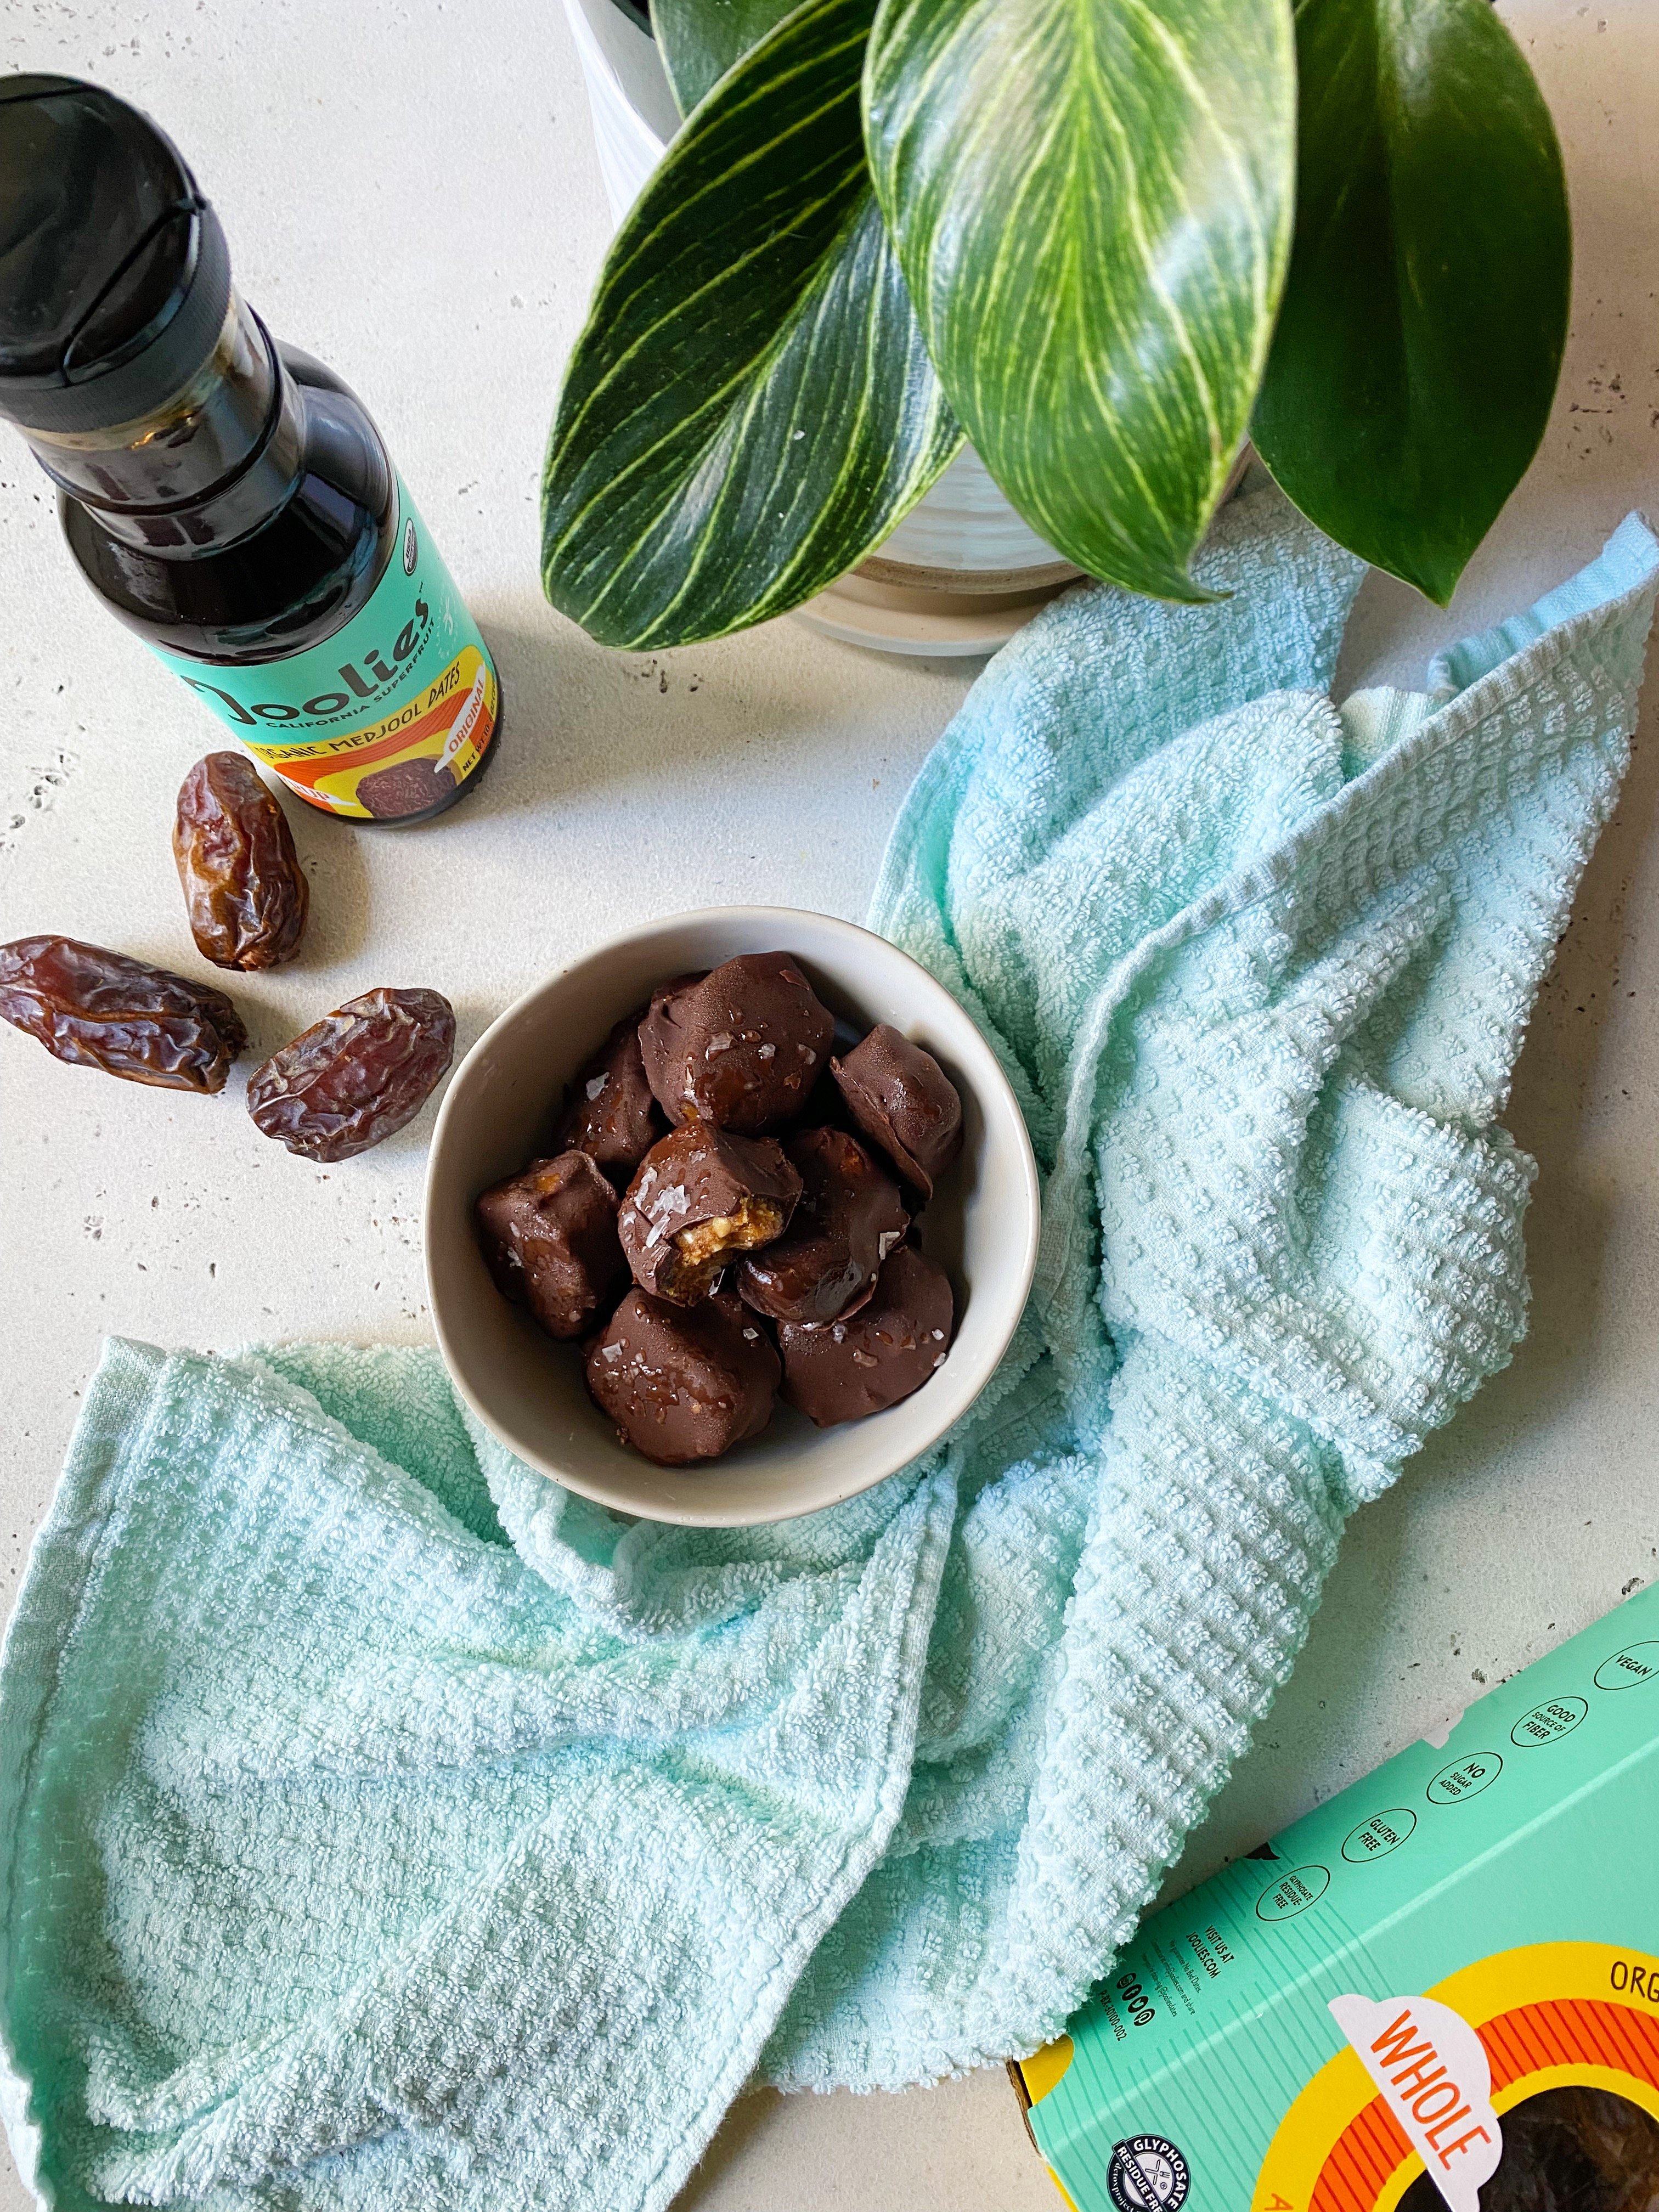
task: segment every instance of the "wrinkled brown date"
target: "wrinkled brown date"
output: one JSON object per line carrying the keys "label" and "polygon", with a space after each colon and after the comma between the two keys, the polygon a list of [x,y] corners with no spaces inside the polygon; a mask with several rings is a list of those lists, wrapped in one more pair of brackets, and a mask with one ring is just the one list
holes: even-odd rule
{"label": "wrinkled brown date", "polygon": [[228,1066],[247,1045],[246,1031],[231,1000],[221,991],[111,951],[59,936],[35,936],[0,945],[0,1015],[68,1063],[93,1066],[125,1080],[210,1095],[223,1089]]}
{"label": "wrinkled brown date", "polygon": [[432,990],[380,988],[365,994],[331,1012],[271,1055],[249,1079],[248,1109],[259,1129],[301,1157],[327,1164],[343,1160],[382,1141],[413,1119],[451,1062],[455,1019],[448,1000]]}
{"label": "wrinkled brown date", "polygon": [[308,885],[298,860],[287,817],[246,757],[228,750],[208,755],[191,769],[179,792],[172,844],[193,937],[203,956],[220,967],[244,970],[264,969],[291,958],[299,947],[308,911]]}

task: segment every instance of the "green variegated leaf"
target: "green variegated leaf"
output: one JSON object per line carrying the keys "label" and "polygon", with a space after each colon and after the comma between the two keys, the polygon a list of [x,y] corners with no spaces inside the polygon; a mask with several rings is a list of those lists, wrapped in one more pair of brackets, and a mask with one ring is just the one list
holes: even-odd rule
{"label": "green variegated leaf", "polygon": [[659,51],[682,116],[689,115],[717,81],[762,39],[789,10],[795,0],[652,0],[652,19]]}
{"label": "green variegated leaf", "polygon": [[797,606],[866,556],[921,495],[958,448],[961,436],[933,374],[867,178],[858,113],[860,72],[872,0],[805,0],[721,81],[675,139],[617,238],[567,374],[547,459],[543,499],[543,582],[551,601],[604,642],[644,650],[716,637]]}
{"label": "green variegated leaf", "polygon": [[1409,581],[1441,605],[1538,447],[1553,396],[1567,325],[1571,237],[1560,156],[1547,109],[1519,50],[1486,0],[1302,0],[1295,11],[1300,77],[1300,191],[1293,254],[1281,315],[1253,427],[1256,445],[1284,489],[1316,524],[1370,562]]}
{"label": "green variegated leaf", "polygon": [[1291,24],[1285,0],[881,0],[866,66],[866,135],[875,182],[932,354],[953,407],[1002,489],[1033,528],[1090,574],[1170,599],[1201,599],[1186,566],[1220,498],[1264,365],[1288,253],[1293,198],[1295,92]]}

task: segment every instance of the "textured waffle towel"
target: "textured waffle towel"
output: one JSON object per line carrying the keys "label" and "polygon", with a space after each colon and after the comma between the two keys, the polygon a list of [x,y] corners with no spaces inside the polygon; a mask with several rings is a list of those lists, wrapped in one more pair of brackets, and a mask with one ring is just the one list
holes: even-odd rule
{"label": "textured waffle towel", "polygon": [[623,1522],[546,1484],[468,1425],[431,1353],[309,1346],[232,1360],[110,1347],[17,1607],[0,1685],[0,2018],[13,2148],[55,2205],[125,2201],[300,2212],[625,2212],[665,2206],[744,2081],[898,2085],[1030,2049],[1055,2032],[1109,1962],[1291,1665],[1348,1516],[1512,1350],[1525,1321],[1522,1220],[1533,1167],[1495,1124],[1529,1006],[1626,763],[1659,549],[1633,519],[1592,567],[1533,612],[1437,662],[1428,695],[1325,696],[1357,571],[1264,489],[1228,510],[1204,562],[1224,602],[1176,611],[1091,588],[1060,599],[995,661],[926,768],[897,827],[873,915],[974,1009],[1019,1086],[1046,1178],[1046,1236],[1033,1304],[994,1391],[933,1459],[840,1510],[779,1528],[712,1534]]}

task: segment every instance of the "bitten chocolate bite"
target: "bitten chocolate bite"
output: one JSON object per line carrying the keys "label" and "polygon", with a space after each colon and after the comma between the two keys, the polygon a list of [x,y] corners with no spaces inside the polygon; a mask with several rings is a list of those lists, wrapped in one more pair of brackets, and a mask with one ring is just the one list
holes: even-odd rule
{"label": "bitten chocolate bite", "polygon": [[697,980],[679,979],[657,991],[638,1030],[645,1070],[655,1097],[676,1127],[694,1119],[745,1135],[757,1135],[799,1115],[831,1050],[835,1023],[793,958],[781,951],[734,957]]}
{"label": "bitten chocolate bite", "polygon": [[527,1306],[538,1323],[555,1339],[573,1339],[586,1333],[622,1291],[629,1273],[616,1228],[619,1201],[611,1184],[586,1152],[573,1149],[532,1165],[483,1193],[475,1203],[475,1219],[483,1254],[498,1287],[509,1300]]}
{"label": "bitten chocolate bite", "polygon": [[957,1090],[933,1055],[886,1024],[878,1025],[852,1052],[832,1061],[832,1071],[858,1128],[879,1147],[924,1198],[932,1199],[934,1180],[959,1152],[963,1139],[961,1098]]}
{"label": "bitten chocolate bite", "polygon": [[718,1292],[689,1309],[672,1307],[635,1288],[624,1298],[606,1328],[588,1348],[584,1369],[590,1395],[617,1426],[619,1439],[659,1465],[681,1466],[715,1458],[764,1429],[771,1417],[781,1371],[779,1358],[758,1323],[731,1292]]}
{"label": "bitten chocolate bite", "polygon": [[802,1195],[786,1233],[754,1252],[739,1267],[738,1292],[749,1306],[780,1322],[828,1323],[854,1312],[872,1296],[880,1267],[903,1237],[909,1218],[896,1184],[854,1138],[837,1129],[817,1128],[799,1133],[786,1141],[785,1153],[802,1180]]}
{"label": "bitten chocolate bite", "polygon": [[638,1035],[641,1015],[636,1012],[616,1024],[602,1048],[579,1072],[556,1135],[558,1150],[580,1149],[617,1179],[625,1182],[663,1132],[663,1119],[647,1079]]}
{"label": "bitten chocolate bite", "polygon": [[692,1306],[708,1294],[721,1270],[733,1260],[780,1236],[787,1226],[801,1194],[801,1177],[775,1139],[747,1138],[693,1121],[670,1133],[648,1151],[623,1201],[617,1224],[621,1243],[636,1284],[654,1297],[679,1306]]}
{"label": "bitten chocolate bite", "polygon": [[779,1323],[777,1338],[784,1367],[784,1399],[822,1428],[878,1413],[908,1397],[929,1380],[948,1355],[953,1322],[953,1298],[948,1278],[939,1265],[909,1245],[900,1245],[884,1262],[871,1299],[856,1314],[829,1324]]}

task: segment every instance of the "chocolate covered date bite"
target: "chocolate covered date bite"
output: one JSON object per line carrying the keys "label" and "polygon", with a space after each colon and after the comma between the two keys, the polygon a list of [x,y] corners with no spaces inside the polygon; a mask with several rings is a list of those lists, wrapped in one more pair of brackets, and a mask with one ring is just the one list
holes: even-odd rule
{"label": "chocolate covered date bite", "polygon": [[678,979],[654,994],[639,1032],[646,1073],[656,1097],[676,1127],[692,1119],[751,1136],[798,1116],[824,1065],[834,1039],[834,1022],[792,957],[781,951],[734,957],[699,979]]}
{"label": "chocolate covered date bite", "polygon": [[622,1246],[637,1285],[655,1297],[677,1305],[691,1306],[705,1297],[726,1264],[782,1234],[801,1195],[801,1177],[775,1139],[751,1139],[694,1121],[672,1132],[648,1151],[623,1200],[617,1224]]}
{"label": "chocolate covered date bite", "polygon": [[832,1061],[832,1071],[858,1128],[882,1150],[912,1185],[930,1200],[935,1179],[959,1152],[963,1139],[961,1098],[957,1090],[933,1055],[886,1024],[878,1025],[852,1052]]}
{"label": "chocolate covered date bite", "polygon": [[897,1186],[854,1138],[838,1129],[817,1128],[799,1133],[786,1141],[785,1153],[801,1177],[803,1193],[787,1232],[744,1260],[738,1274],[738,1292],[749,1306],[780,1322],[830,1322],[852,1313],[871,1298],[881,1265],[902,1239],[909,1221]]}
{"label": "chocolate covered date bite", "polygon": [[662,1119],[646,1076],[638,1036],[641,1015],[635,1012],[614,1026],[605,1045],[578,1073],[554,1140],[560,1150],[575,1148],[587,1154],[600,1167],[625,1182],[662,1131]]}
{"label": "chocolate covered date bite", "polygon": [[683,1466],[715,1458],[763,1430],[770,1419],[781,1371],[778,1358],[763,1330],[733,1294],[720,1291],[688,1310],[670,1306],[636,1288],[630,1291],[586,1354],[584,1373],[591,1395],[615,1423],[620,1439],[659,1465]]}
{"label": "chocolate covered date bite", "polygon": [[475,1203],[475,1221],[483,1255],[498,1287],[509,1300],[526,1306],[541,1327],[555,1339],[571,1339],[586,1334],[621,1291],[628,1279],[628,1267],[616,1231],[619,1200],[613,1187],[586,1152],[574,1149],[532,1164],[482,1194]]}
{"label": "chocolate covered date bite", "polygon": [[953,1323],[953,1298],[948,1278],[938,1265],[909,1245],[900,1245],[884,1262],[871,1299],[856,1314],[828,1324],[779,1323],[777,1336],[784,1369],[783,1396],[821,1428],[880,1412],[915,1393],[942,1365],[948,1352]]}

